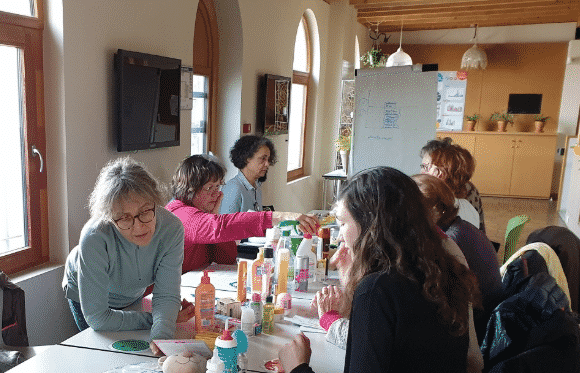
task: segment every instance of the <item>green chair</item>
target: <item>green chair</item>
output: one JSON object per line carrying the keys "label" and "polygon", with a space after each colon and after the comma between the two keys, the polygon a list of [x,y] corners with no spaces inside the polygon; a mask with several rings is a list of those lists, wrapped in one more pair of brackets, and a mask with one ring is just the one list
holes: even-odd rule
{"label": "green chair", "polygon": [[529,217],[526,215],[519,215],[510,219],[508,222],[505,235],[504,253],[503,264],[513,255],[516,250],[516,246],[524,225],[529,221]]}

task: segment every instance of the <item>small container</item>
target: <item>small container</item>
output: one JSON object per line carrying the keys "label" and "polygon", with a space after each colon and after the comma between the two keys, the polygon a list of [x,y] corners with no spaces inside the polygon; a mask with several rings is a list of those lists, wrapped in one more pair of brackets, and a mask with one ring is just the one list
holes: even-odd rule
{"label": "small container", "polygon": [[247,335],[245,336],[249,337],[255,334],[253,328],[255,321],[254,312],[252,308],[248,307],[243,307],[242,310],[241,321],[242,331]]}
{"label": "small container", "polygon": [[296,256],[295,273],[295,283],[294,290],[297,292],[308,292],[309,266],[309,256]]}

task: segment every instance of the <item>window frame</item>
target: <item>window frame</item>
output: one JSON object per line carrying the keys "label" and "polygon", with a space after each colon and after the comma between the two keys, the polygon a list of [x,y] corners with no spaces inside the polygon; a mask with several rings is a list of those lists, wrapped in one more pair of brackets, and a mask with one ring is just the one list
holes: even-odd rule
{"label": "window frame", "polygon": [[[301,166],[298,168],[287,171],[287,182],[290,182],[305,176],[306,175],[305,166],[305,161],[306,135],[308,127],[308,112],[311,83],[312,59],[311,34],[305,14],[303,15],[300,22],[303,23],[305,32],[306,45],[307,71],[301,71],[293,70],[292,80],[292,84],[302,85],[305,87],[304,108],[302,123],[302,143]],[[291,94],[297,90],[291,90]]]}
{"label": "window frame", "polygon": [[0,43],[9,46],[20,48],[23,58],[23,86],[24,90],[23,105],[23,115],[25,124],[23,141],[24,153],[24,159],[23,163],[26,192],[26,202],[27,216],[25,233],[28,237],[28,246],[10,252],[0,256],[0,267],[5,274],[12,274],[48,262],[49,257],[48,212],[47,177],[46,172],[47,166],[45,161],[43,172],[39,172],[40,164],[39,158],[34,156],[31,147],[34,145],[46,160],[46,132],[44,118],[43,32],[44,27],[43,4],[41,0],[35,0],[35,11],[36,17],[23,16],[4,12],[0,12]]}

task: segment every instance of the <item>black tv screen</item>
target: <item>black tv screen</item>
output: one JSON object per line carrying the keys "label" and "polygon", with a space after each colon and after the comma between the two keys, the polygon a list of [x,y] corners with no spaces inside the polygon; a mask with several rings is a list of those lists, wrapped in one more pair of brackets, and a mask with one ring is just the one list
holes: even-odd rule
{"label": "black tv screen", "polygon": [[513,114],[537,114],[541,113],[542,94],[509,94],[508,107],[508,113]]}
{"label": "black tv screen", "polygon": [[117,111],[116,122],[117,152],[175,146],[180,145],[180,106],[181,60],[172,58],[119,49],[114,57],[116,92],[115,98]]}

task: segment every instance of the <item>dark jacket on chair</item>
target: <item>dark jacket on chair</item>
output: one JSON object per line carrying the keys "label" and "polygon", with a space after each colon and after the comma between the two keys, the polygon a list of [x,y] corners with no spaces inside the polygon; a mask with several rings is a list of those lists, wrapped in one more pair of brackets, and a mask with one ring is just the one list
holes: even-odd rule
{"label": "dark jacket on chair", "polygon": [[3,291],[2,326],[2,338],[5,344],[11,346],[29,346],[26,327],[25,296],[24,291],[18,286],[9,280],[8,276],[0,271],[0,287]]}
{"label": "dark jacket on chair", "polygon": [[481,347],[485,365],[484,372],[505,373],[527,372],[532,373],[553,373],[580,372],[580,331],[577,320],[570,311],[566,295],[547,272],[545,263],[539,253],[530,250],[511,263],[503,279],[506,290],[506,299],[497,306],[489,320],[485,337]]}
{"label": "dark jacket on chair", "polygon": [[580,239],[572,232],[568,228],[556,226],[548,226],[548,227],[540,229],[534,231],[528,236],[526,244],[537,242],[543,242],[550,246],[558,256],[563,270],[567,280],[571,299],[571,308],[573,312],[578,312],[580,292],[580,280],[579,276],[580,264]]}

